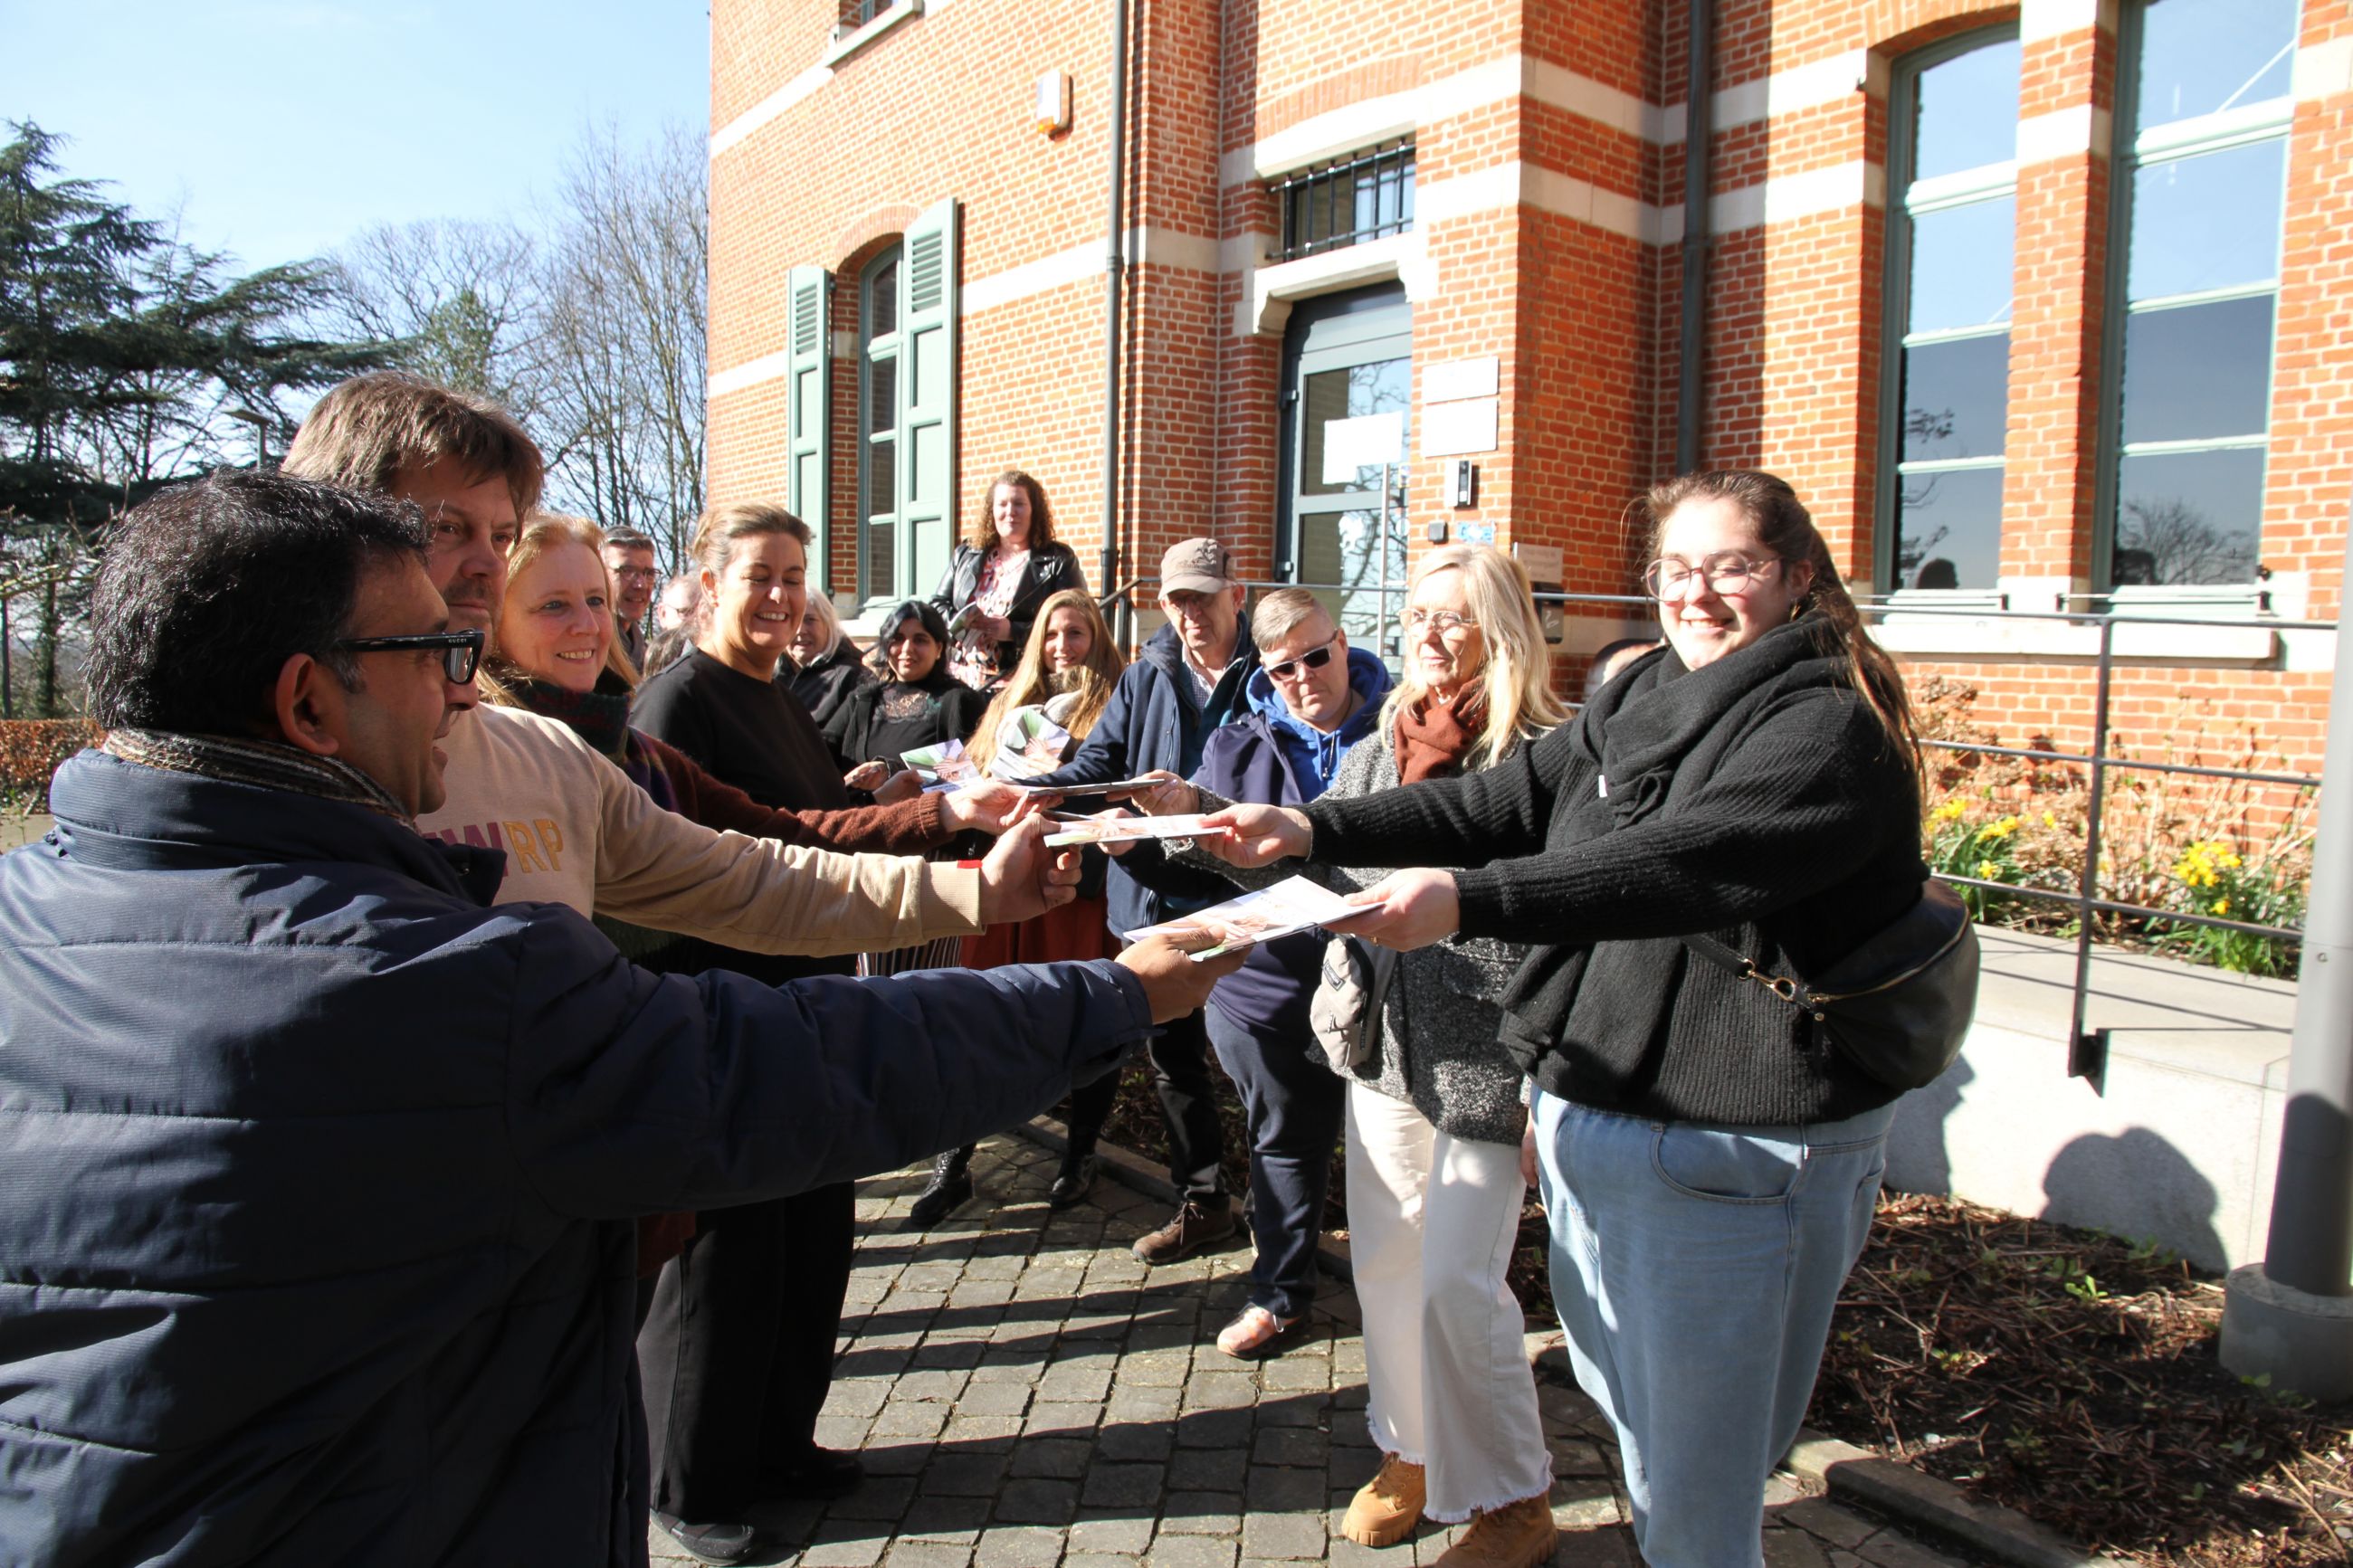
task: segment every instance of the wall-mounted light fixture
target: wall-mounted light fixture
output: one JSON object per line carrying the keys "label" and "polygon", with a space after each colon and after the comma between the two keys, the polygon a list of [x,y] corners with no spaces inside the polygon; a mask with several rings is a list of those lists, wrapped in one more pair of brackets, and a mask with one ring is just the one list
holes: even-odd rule
{"label": "wall-mounted light fixture", "polygon": [[1038,77],[1035,92],[1035,118],[1037,129],[1041,135],[1052,136],[1069,130],[1071,122],[1071,77],[1066,71],[1049,71]]}

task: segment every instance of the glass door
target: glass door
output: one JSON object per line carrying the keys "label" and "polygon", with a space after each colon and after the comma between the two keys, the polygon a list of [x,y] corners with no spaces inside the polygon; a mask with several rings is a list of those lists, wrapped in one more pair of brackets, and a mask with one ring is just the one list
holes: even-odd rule
{"label": "glass door", "polygon": [[1354,646],[1370,648],[1388,659],[1397,656],[1397,621],[1406,578],[1405,474],[1410,442],[1411,385],[1411,316],[1400,286],[1388,286],[1304,301],[1294,308],[1285,342],[1278,558],[1280,575],[1315,589]]}

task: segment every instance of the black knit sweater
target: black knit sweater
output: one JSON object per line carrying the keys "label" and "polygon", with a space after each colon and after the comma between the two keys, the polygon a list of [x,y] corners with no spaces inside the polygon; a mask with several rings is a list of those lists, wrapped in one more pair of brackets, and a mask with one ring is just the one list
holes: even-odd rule
{"label": "black knit sweater", "polygon": [[1801,1014],[1764,989],[1692,956],[1679,937],[1704,931],[1781,973],[1815,973],[1889,923],[1920,896],[1917,779],[1847,677],[1833,635],[1811,615],[1694,672],[1662,649],[1609,685],[1577,719],[1482,773],[1309,806],[1315,861],[1351,865],[1458,865],[1462,933],[1538,944],[1506,991],[1504,1042],[1546,1091],[1591,1107],[1644,1116],[1755,1126],[1837,1121],[1887,1102],[1893,1092],[1839,1059],[1811,1050]]}

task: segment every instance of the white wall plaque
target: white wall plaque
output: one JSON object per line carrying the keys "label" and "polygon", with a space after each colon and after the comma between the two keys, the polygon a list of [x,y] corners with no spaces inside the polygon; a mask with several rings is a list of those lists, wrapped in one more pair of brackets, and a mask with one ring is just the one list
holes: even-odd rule
{"label": "white wall plaque", "polygon": [[1472,398],[1496,396],[1499,385],[1499,356],[1491,355],[1426,364],[1421,367],[1421,395],[1424,405]]}
{"label": "white wall plaque", "polygon": [[1421,450],[1424,457],[1464,456],[1494,452],[1498,443],[1498,400],[1491,396],[1425,406],[1421,423]]}

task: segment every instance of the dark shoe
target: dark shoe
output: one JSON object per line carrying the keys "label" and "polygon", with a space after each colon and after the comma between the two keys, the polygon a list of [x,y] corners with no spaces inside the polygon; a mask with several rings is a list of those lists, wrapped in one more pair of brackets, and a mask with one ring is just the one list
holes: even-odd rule
{"label": "dark shoe", "polygon": [[1049,1199],[1050,1209],[1059,1211],[1073,1206],[1086,1198],[1094,1185],[1099,1171],[1099,1156],[1090,1153],[1079,1157],[1076,1161],[1065,1160],[1050,1189]]}
{"label": "dark shoe", "polygon": [[831,1500],[848,1495],[861,1484],[866,1475],[861,1458],[855,1453],[811,1446],[801,1458],[784,1467],[763,1468],[760,1479],[763,1494],[770,1498]]}
{"label": "dark shoe", "polygon": [[972,1150],[961,1149],[944,1152],[935,1158],[931,1181],[912,1205],[908,1218],[912,1228],[929,1229],[975,1195],[975,1186],[968,1169]]}
{"label": "dark shoe", "polygon": [[691,1523],[659,1510],[653,1510],[653,1520],[683,1550],[702,1563],[724,1565],[741,1563],[772,1542],[750,1524],[727,1522]]}
{"label": "dark shoe", "polygon": [[1182,1260],[1213,1243],[1232,1237],[1238,1226],[1231,1205],[1220,1198],[1215,1210],[1187,1201],[1166,1224],[1135,1241],[1133,1254],[1143,1263],[1155,1266]]}

